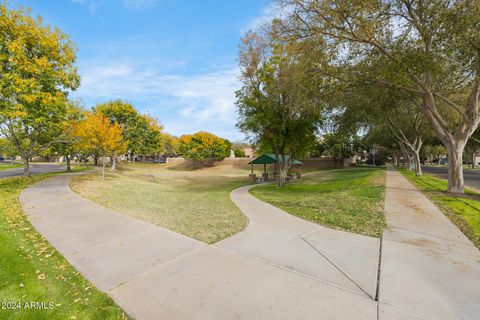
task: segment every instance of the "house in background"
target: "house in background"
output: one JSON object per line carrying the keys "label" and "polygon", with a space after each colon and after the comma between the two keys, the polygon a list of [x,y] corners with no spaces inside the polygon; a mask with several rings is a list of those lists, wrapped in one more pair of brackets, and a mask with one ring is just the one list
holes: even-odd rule
{"label": "house in background", "polygon": [[249,147],[244,147],[243,150],[245,154],[245,157],[250,158],[254,157],[255,151],[253,148]]}

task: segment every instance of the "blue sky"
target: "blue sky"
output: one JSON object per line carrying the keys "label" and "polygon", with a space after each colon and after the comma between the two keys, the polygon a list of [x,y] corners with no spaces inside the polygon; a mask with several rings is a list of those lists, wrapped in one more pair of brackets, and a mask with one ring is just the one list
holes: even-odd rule
{"label": "blue sky", "polygon": [[165,125],[166,131],[176,135],[206,130],[232,140],[240,140],[243,136],[235,127],[237,115],[234,103],[234,92],[239,86],[238,80],[237,51],[240,37],[244,31],[259,25],[273,16],[271,0],[97,0],[26,0],[22,1],[10,1],[10,6],[15,7],[20,4],[31,8],[34,15],[41,15],[48,24],[56,26],[69,35],[79,48],[77,61],[82,81],[81,87],[71,96],[81,99],[87,107],[112,99],[120,98],[130,101],[140,110],[156,117]]}

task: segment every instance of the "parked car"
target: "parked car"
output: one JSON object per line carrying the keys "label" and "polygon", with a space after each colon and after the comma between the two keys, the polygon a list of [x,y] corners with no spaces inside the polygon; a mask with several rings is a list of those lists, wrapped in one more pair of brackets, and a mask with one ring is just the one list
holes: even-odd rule
{"label": "parked car", "polygon": [[439,158],[438,164],[443,165],[447,165],[448,163],[448,158],[441,158],[440,160]]}
{"label": "parked car", "polygon": [[166,163],[166,158],[164,157],[158,157],[160,158],[155,158],[153,161],[153,163]]}

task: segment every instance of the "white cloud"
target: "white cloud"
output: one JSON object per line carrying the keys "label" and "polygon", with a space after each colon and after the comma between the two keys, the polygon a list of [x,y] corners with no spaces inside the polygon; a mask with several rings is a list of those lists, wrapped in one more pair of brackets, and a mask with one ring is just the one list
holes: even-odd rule
{"label": "white cloud", "polygon": [[255,30],[261,27],[275,18],[277,13],[278,7],[275,3],[272,3],[263,8],[259,15],[257,15],[250,20],[245,27],[241,29],[242,33],[252,30]]}
{"label": "white cloud", "polygon": [[[167,129],[174,128],[174,134],[178,134],[198,130],[212,130],[216,127],[233,129],[236,120],[235,95],[235,90],[239,88],[237,67],[232,67],[207,73],[192,75],[164,74],[141,68],[128,61],[115,61],[107,63],[95,63],[93,67],[80,68],[82,80],[81,86],[74,96],[91,103],[120,98],[134,102],[142,111],[148,111],[166,123]],[[167,118],[174,119],[175,123],[169,124]],[[230,138],[233,133],[229,132]],[[237,132],[234,136],[238,136]]]}
{"label": "white cloud", "polygon": [[292,6],[288,5],[281,4],[275,1],[273,1],[262,9],[260,13],[252,18],[245,26],[240,29],[241,33],[244,33],[248,31],[258,29],[267,24],[277,17],[281,19],[287,17],[288,14],[292,12],[293,8]]}

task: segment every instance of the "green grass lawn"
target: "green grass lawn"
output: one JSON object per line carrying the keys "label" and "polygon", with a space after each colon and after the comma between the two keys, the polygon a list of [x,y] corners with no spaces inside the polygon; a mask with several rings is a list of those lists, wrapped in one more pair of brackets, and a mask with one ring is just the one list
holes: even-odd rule
{"label": "green grass lawn", "polygon": [[[94,288],[92,284],[76,271],[31,225],[22,211],[18,198],[21,190],[53,174],[48,175],[39,175],[29,178],[20,177],[0,179],[0,304],[0,319],[123,319],[127,318],[121,309],[105,294]],[[25,309],[25,303],[42,302],[49,310]],[[22,309],[11,309],[20,305]]]}
{"label": "green grass lawn", "polygon": [[8,163],[9,164],[0,164],[0,171],[10,169],[20,168],[24,166],[21,164],[14,164],[16,163],[12,164]]}
{"label": "green grass lawn", "polygon": [[480,194],[467,189],[465,195],[461,196],[453,195],[446,192],[447,188],[447,181],[424,173],[423,176],[416,177],[415,173],[403,169],[399,169],[402,174],[434,202],[445,214],[476,246],[480,248]]}
{"label": "green grass lawn", "polygon": [[207,243],[213,243],[238,232],[246,227],[248,220],[232,202],[229,195],[231,190],[248,183],[248,170],[219,164],[212,168],[197,170],[190,170],[186,167],[135,163],[126,165],[114,173],[109,172],[105,181],[97,174],[75,177],[71,184],[72,189],[82,195],[104,206],[125,214],[169,229]]}
{"label": "green grass lawn", "polygon": [[301,218],[323,225],[334,228],[376,237],[380,237],[385,227],[384,208],[385,168],[355,168],[349,169],[323,171],[310,174],[304,177],[301,181],[289,184],[280,189],[274,185],[264,185],[251,189],[251,194],[258,198]]}

